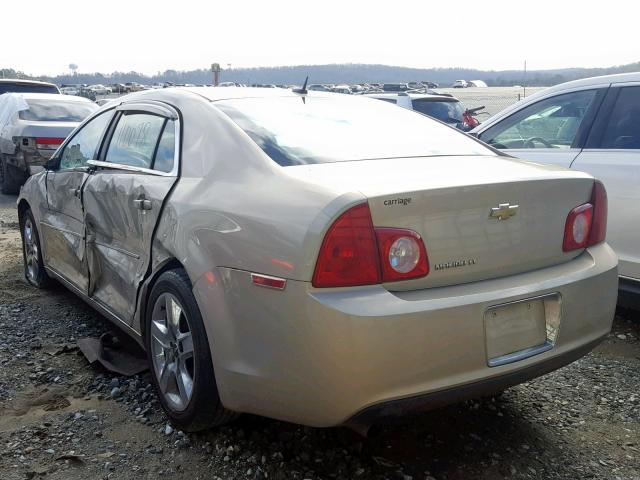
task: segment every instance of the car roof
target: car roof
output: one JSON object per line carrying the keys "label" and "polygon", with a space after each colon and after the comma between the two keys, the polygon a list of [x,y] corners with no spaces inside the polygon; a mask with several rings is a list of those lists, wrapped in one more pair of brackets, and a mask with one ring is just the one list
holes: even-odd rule
{"label": "car roof", "polygon": [[640,72],[632,72],[630,73],[616,74],[592,77],[567,82],[553,86],[536,93],[537,96],[544,92],[544,95],[558,91],[568,90],[604,84],[615,83],[636,82],[640,81]]}
{"label": "car roof", "polygon": [[83,97],[49,93],[41,93],[21,92],[13,93],[13,92],[9,94],[18,95],[26,100],[63,100],[66,102],[71,102],[84,103],[88,102],[92,103],[91,101]]}
{"label": "car roof", "polygon": [[15,84],[34,85],[51,86],[55,86],[55,84],[49,82],[45,82],[33,80],[17,79],[11,79],[1,78],[0,83],[7,84]]}

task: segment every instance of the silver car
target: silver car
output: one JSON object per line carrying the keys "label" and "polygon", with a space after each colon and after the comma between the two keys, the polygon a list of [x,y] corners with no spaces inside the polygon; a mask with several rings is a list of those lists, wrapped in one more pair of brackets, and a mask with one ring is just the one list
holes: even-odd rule
{"label": "silver car", "polygon": [[610,210],[607,238],[620,260],[620,301],[622,305],[640,307],[640,72],[582,79],[558,85],[537,93],[493,116],[473,131],[483,141],[510,154],[532,161],[588,172],[603,182],[609,194]]}
{"label": "silver car", "polygon": [[605,241],[606,195],[602,185],[587,174],[525,163],[500,154],[472,138],[427,117],[377,100],[329,93],[228,87],[224,88],[176,88],[135,93],[105,105],[66,140],[43,172],[29,178],[18,199],[27,280],[40,288],[57,279],[144,345],[158,397],[172,423],[188,432],[227,422],[242,411],[314,426],[348,425],[362,431],[378,419],[500,390],[557,368],[587,354],[610,330],[616,301],[617,259]]}
{"label": "silver car", "polygon": [[13,195],[30,174],[31,167],[42,167],[65,139],[68,134],[72,132],[79,123],[99,107],[85,98],[68,96],[61,94],[35,93],[7,93],[0,96],[0,192]]}

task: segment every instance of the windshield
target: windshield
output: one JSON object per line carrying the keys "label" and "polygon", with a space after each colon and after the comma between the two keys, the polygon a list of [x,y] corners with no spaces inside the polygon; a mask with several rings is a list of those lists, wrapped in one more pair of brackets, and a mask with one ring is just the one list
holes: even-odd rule
{"label": "windshield", "polygon": [[59,93],[58,88],[54,85],[27,84],[19,83],[10,83],[0,82],[0,95],[6,93],[10,92],[15,93],[48,93],[57,94]]}
{"label": "windshield", "polygon": [[444,101],[422,100],[416,99],[418,100],[413,100],[413,109],[424,114],[437,119],[446,123],[462,123],[464,110],[461,103],[457,101]]}
{"label": "windshield", "polygon": [[262,150],[277,163],[283,166],[385,158],[420,157],[447,155],[496,155],[480,143],[452,129],[414,112],[373,99],[357,98],[337,96],[333,97],[296,97],[250,98],[219,101],[214,104],[236,122]]}
{"label": "windshield", "polygon": [[89,114],[96,110],[98,106],[90,102],[74,102],[35,100],[26,99],[29,106],[29,110],[23,110],[19,112],[19,118],[23,120],[34,121],[82,122]]}

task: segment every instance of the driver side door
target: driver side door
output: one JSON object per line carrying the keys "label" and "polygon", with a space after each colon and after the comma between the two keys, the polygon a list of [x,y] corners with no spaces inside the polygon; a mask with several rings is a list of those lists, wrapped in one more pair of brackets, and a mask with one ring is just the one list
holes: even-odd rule
{"label": "driver side door", "polygon": [[569,168],[580,152],[596,113],[602,101],[606,89],[589,89],[555,95],[524,107],[508,117],[500,121],[478,135],[480,139],[492,146],[522,159]]}

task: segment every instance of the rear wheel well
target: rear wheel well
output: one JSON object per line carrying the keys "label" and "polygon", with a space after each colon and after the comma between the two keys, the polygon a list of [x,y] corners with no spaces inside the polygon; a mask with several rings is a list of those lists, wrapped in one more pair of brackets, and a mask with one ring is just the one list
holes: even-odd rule
{"label": "rear wheel well", "polygon": [[21,199],[18,205],[18,215],[19,223],[22,224],[23,218],[25,213],[29,208],[30,210],[30,206],[28,203],[25,199]]}
{"label": "rear wheel well", "polygon": [[140,329],[143,339],[145,335],[147,303],[149,299],[149,296],[154,285],[161,274],[169,270],[178,269],[186,270],[182,264],[175,258],[170,258],[163,263],[152,275],[143,293],[144,298],[140,303]]}

